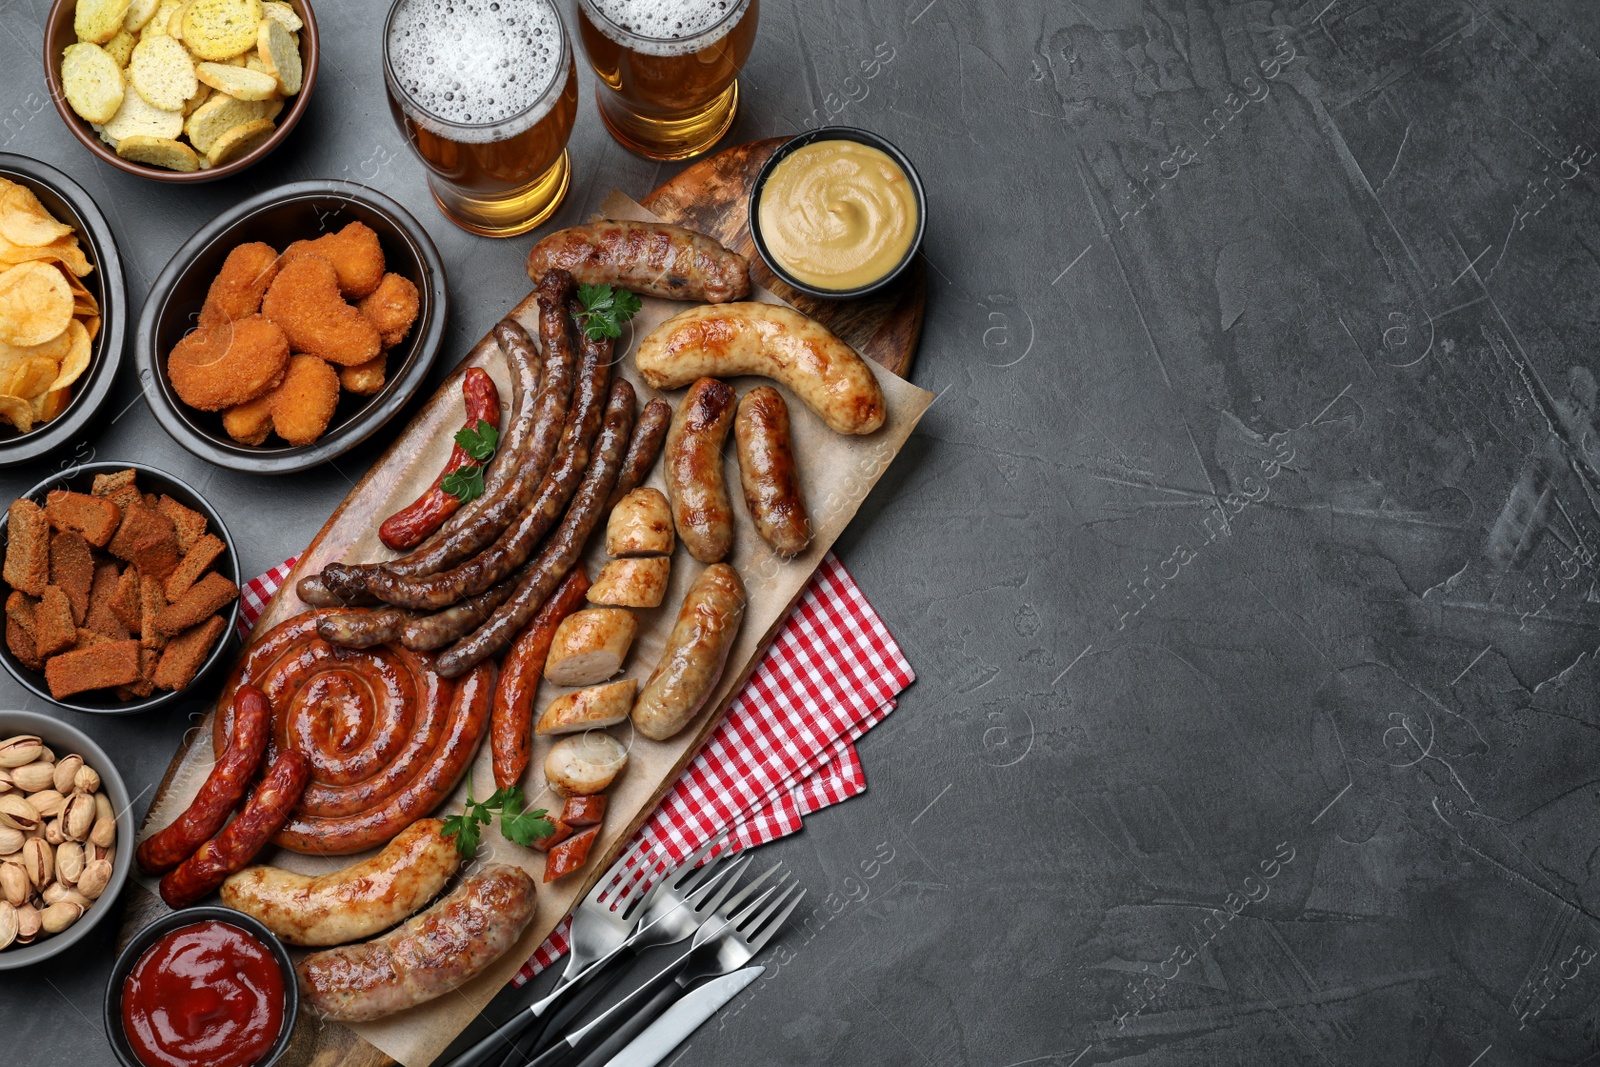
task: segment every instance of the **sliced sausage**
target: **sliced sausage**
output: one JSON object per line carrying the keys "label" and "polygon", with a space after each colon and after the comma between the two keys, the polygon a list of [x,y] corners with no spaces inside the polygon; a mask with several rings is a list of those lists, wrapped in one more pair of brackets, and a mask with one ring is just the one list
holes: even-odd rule
{"label": "sliced sausage", "polygon": [[575,612],[562,621],[556,632],[545,665],[544,674],[552,683],[562,686],[588,686],[612,678],[621,670],[638,629],[637,620],[631,612],[621,608],[597,607]]}
{"label": "sliced sausage", "polygon": [[548,883],[582,868],[585,864],[599,832],[599,827],[593,827],[553,846],[547,854],[546,868],[543,877],[543,882]]}
{"label": "sliced sausage", "polygon": [[604,792],[625,768],[628,761],[628,750],[620,741],[606,733],[596,730],[565,737],[552,745],[545,762],[546,781],[563,796],[594,794]]}
{"label": "sliced sausage", "polygon": [[606,563],[588,593],[588,600],[593,604],[641,608],[653,608],[659,606],[665,595],[670,574],[671,557],[660,556],[647,558],[614,559]]}
{"label": "sliced sausage", "polygon": [[611,509],[606,528],[606,553],[613,557],[671,555],[675,544],[672,510],[665,496],[655,488],[638,488],[621,498]]}
{"label": "sliced sausage", "polygon": [[565,734],[617,725],[627,719],[638,689],[638,682],[632,678],[578,690],[555,698],[540,717],[534,732],[542,736]]}

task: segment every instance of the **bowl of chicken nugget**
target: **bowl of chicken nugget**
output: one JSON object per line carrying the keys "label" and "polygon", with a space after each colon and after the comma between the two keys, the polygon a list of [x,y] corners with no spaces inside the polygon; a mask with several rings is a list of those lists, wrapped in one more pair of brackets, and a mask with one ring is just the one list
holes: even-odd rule
{"label": "bowl of chicken nugget", "polygon": [[319,38],[315,19],[307,0],[55,0],[45,24],[44,61],[52,98],[69,131],[94,155],[123,171],[162,182],[204,182],[236,174],[261,160],[284,140],[305,111],[316,79]]}
{"label": "bowl of chicken nugget", "polygon": [[185,482],[152,467],[122,462],[94,462],[57,473],[10,503],[0,526],[4,547],[0,592],[4,597],[4,639],[0,662],[21,685],[42,698],[80,712],[120,714],[144,711],[167,705],[212,674],[226,658],[239,611],[240,575],[233,539],[216,510]]}
{"label": "bowl of chicken nugget", "polygon": [[445,271],[436,248],[417,220],[400,205],[366,187],[338,180],[295,183],[246,201],[199,231],[176,253],[147,295],[136,333],[135,356],[147,401],[164,429],[187,450],[220,466],[251,473],[278,474],[304,470],[335,458],[364,441],[399,413],[424,383],[443,334],[447,310]]}

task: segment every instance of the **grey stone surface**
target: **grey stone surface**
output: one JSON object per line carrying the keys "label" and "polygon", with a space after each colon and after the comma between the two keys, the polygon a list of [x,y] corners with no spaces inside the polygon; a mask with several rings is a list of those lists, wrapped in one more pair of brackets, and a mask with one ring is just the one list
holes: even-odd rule
{"label": "grey stone surface", "polygon": [[[735,140],[775,135],[828,116],[883,132],[918,160],[930,194],[930,312],[914,379],[941,397],[838,548],[921,677],[860,746],[871,789],[772,849],[803,877],[819,910],[790,931],[763,979],[680,1054],[686,1064],[1316,1064],[1456,1067],[1589,1062],[1600,1048],[1595,667],[1600,503],[1595,374],[1597,33],[1591,5],[1568,0],[1258,2],[1082,0],[803,2],[766,3]],[[0,10],[1,147],[61,166],[92,191],[118,231],[135,300],[177,244],[216,211],[282,181],[339,175],[366,182],[411,206],[441,245],[454,297],[444,368],[524,293],[524,239],[496,243],[457,232],[436,213],[383,103],[374,0],[319,5],[326,51],[317,100],[287,147],[243,178],[179,193],[112,172],[69,139],[49,105],[38,60],[45,0],[12,0]],[[251,573],[303,546],[379,446],[309,474],[272,480],[228,474],[189,458],[157,428],[128,375],[108,421],[78,453],[155,462],[200,486],[230,519]],[[109,1063],[98,1014],[113,941],[108,929],[61,962],[0,978],[0,1029],[9,1063]],[[582,219],[612,186],[640,196],[673,172],[625,154],[605,136],[587,92],[572,146],[576,186],[558,222]],[[88,720],[145,803],[197,704],[142,718]],[[23,490],[54,464],[0,473],[0,491]],[[21,690],[0,679],[0,699],[28,705]]]}

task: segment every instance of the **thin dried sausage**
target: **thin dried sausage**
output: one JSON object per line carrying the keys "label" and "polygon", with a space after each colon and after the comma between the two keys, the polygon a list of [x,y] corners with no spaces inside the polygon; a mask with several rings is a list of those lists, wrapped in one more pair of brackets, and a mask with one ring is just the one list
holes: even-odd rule
{"label": "thin dried sausage", "polygon": [[543,604],[534,618],[516,637],[506,655],[498,680],[491,717],[490,736],[493,772],[497,788],[505,788],[518,784],[530,760],[532,729],[532,705],[553,636],[561,621],[583,604],[589,585],[586,570],[580,565],[572,570],[552,597]]}

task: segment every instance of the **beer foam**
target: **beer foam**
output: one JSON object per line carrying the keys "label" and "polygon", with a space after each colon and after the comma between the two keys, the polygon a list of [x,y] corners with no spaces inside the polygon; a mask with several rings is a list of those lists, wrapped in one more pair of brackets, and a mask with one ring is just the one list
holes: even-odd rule
{"label": "beer foam", "polygon": [[557,77],[564,75],[562,30],[559,18],[549,0],[403,0],[391,18],[387,43],[389,69],[402,91],[400,103],[407,116],[426,130],[464,143],[484,143],[506,139],[530,129],[553,109],[558,93],[539,103]]}
{"label": "beer foam", "polygon": [[604,17],[590,20],[600,32],[618,43],[645,54],[661,56],[686,55],[709,47],[728,35],[739,24],[751,0],[586,0],[586,5]]}

